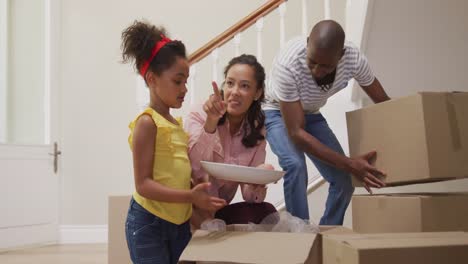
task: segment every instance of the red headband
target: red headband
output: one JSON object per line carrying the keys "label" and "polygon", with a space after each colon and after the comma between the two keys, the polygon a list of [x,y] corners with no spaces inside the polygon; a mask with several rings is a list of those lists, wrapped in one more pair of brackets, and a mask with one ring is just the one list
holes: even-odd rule
{"label": "red headband", "polygon": [[157,42],[156,43],[153,48],[151,54],[150,58],[148,60],[144,61],[143,65],[141,66],[140,73],[143,78],[145,78],[145,75],[152,61],[161,48],[165,46],[168,43],[173,41],[162,34],[161,33],[161,37],[162,39]]}

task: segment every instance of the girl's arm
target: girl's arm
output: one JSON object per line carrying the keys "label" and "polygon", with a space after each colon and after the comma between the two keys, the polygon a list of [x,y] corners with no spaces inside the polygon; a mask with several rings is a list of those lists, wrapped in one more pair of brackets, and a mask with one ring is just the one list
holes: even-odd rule
{"label": "girl's arm", "polygon": [[180,203],[193,203],[200,207],[209,210],[217,210],[223,207],[226,203],[223,199],[209,196],[205,190],[209,187],[209,183],[197,186],[190,190],[180,190],[167,187],[153,180],[152,178],[155,147],[155,141],[157,133],[157,128],[150,116],[146,115],[142,115],[137,121],[134,131],[133,138],[133,160],[136,190],[139,194],[148,199],[165,202]]}

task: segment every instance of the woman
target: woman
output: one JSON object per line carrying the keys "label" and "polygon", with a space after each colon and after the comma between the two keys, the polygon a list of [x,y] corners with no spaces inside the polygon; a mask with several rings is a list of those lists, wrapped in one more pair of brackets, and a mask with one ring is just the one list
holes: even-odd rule
{"label": "woman", "polygon": [[192,181],[194,185],[206,182],[211,182],[209,194],[224,199],[229,204],[235,195],[240,184],[244,202],[229,205],[215,213],[211,213],[194,206],[194,212],[191,220],[193,227],[198,228],[203,221],[214,218],[223,219],[227,224],[252,222],[259,223],[266,216],[277,211],[273,205],[264,202],[267,188],[263,185],[256,185],[220,180],[210,176],[201,168],[200,161],[209,161],[255,167],[274,169],[271,165],[265,164],[266,148],[264,121],[265,117],[261,109],[261,103],[264,98],[264,92],[265,70],[253,55],[242,55],[232,59],[226,67],[224,72],[225,80],[223,84],[223,91],[219,91],[217,85],[213,83],[214,92],[204,104],[196,110],[191,112],[186,122],[186,129],[189,134],[189,156],[192,167]]}

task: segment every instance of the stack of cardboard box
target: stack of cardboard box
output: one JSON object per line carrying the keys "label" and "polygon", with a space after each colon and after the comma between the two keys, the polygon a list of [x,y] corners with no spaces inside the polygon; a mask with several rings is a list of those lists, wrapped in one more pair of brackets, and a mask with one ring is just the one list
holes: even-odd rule
{"label": "stack of cardboard box", "polygon": [[[449,180],[468,177],[468,93],[445,93],[426,92],[382,103],[347,113],[347,118],[350,152],[350,156],[357,156],[374,150],[378,152],[375,166],[387,174],[383,179],[388,186],[396,186]],[[462,231],[468,231],[468,193],[395,193],[397,194],[355,195],[352,200],[353,230],[361,234],[326,236],[324,240],[324,263],[360,264],[377,263],[468,263],[468,234]],[[353,177],[353,184],[358,187],[363,185]]]}
{"label": "stack of cardboard box", "polygon": [[[468,195],[464,193],[418,193],[414,194],[396,194],[362,195],[353,197],[353,231],[343,227],[321,226],[319,234],[268,232],[268,226],[260,232],[248,231],[246,225],[232,225],[225,231],[211,231],[197,230],[181,257],[181,263],[248,263],[283,264],[296,263],[331,264],[406,263],[417,264],[468,263],[468,234],[462,231],[468,231]],[[468,93],[421,93],[416,95],[383,103],[352,112],[347,114],[351,156],[377,150],[378,154],[375,166],[387,173],[385,182],[390,186],[429,182],[468,177]],[[109,264],[130,263],[124,237],[124,223],[130,197],[111,197],[109,201]],[[360,186],[359,181],[354,181],[355,186]]]}

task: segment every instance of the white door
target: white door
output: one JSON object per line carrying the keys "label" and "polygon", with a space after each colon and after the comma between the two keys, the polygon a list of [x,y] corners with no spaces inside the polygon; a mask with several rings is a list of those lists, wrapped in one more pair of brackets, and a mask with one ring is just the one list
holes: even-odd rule
{"label": "white door", "polygon": [[[58,238],[59,187],[60,183],[58,155],[54,155],[54,142],[59,142],[58,125],[57,81],[58,71],[58,20],[59,0],[0,0],[0,213],[0,250],[30,245],[56,242]],[[59,146],[55,152],[59,153]]]}

